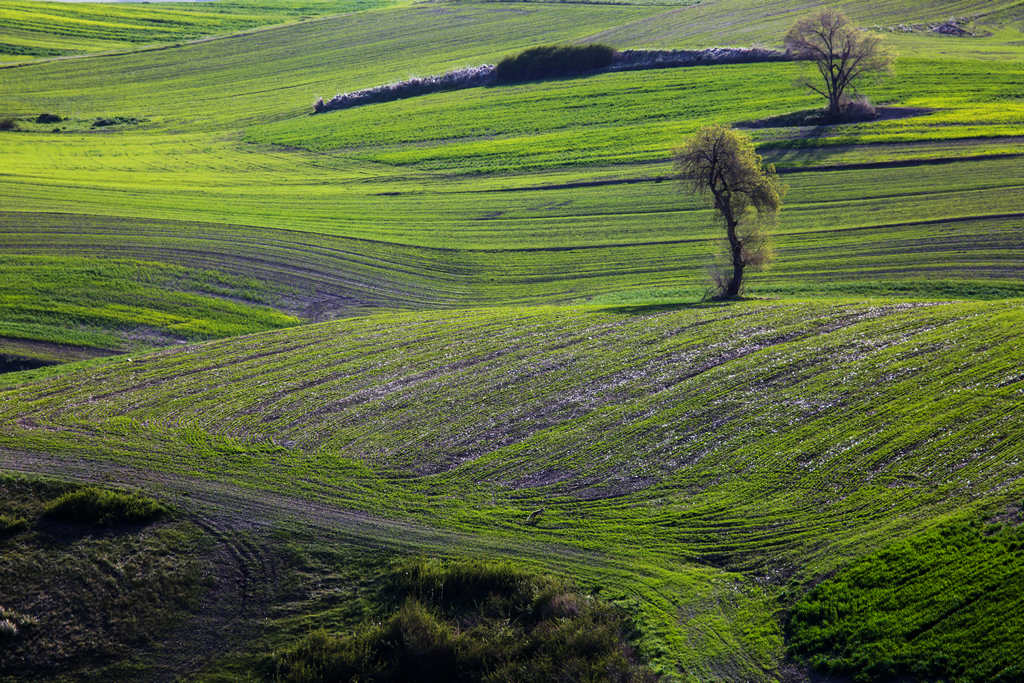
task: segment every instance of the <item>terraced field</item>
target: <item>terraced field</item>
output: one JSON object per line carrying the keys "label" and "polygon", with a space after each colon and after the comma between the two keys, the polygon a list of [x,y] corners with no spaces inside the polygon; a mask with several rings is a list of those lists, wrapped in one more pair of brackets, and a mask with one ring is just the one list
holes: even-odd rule
{"label": "terraced field", "polygon": [[[814,97],[789,84],[812,66],[784,62],[627,72],[442,93],[313,116],[315,97],[480,63],[541,43],[602,41],[619,48],[777,44],[792,21],[815,2],[734,0],[661,4],[271,2],[113,5],[17,2],[0,7],[0,50],[39,60],[0,71],[0,157],[0,360],[8,371],[0,376],[0,469],[139,488],[186,511],[172,524],[198,526],[233,590],[269,590],[246,612],[180,617],[213,629],[230,622],[234,640],[173,665],[212,681],[271,673],[266,657],[320,627],[344,634],[375,613],[367,601],[395,554],[507,560],[528,570],[559,574],[626,609],[638,624],[638,652],[669,680],[802,680],[815,671],[839,675],[985,678],[1024,672],[1020,654],[1002,647],[1024,629],[1011,600],[970,597],[1021,581],[1021,325],[1024,320],[1024,61],[1021,2],[840,3],[860,24],[878,26],[897,55],[893,73],[863,86],[886,115],[867,123],[814,127],[776,126],[770,119],[817,106]],[[671,150],[710,121],[743,127],[789,187],[774,235],[775,264],[750,276],[747,300],[703,303],[708,268],[721,255],[720,229],[706,203],[672,180]],[[987,624],[989,661],[969,646],[938,654]],[[964,16],[975,37],[940,36],[928,26]],[[927,589],[931,581],[974,586],[938,599]],[[881,596],[871,578],[892,570],[894,591]],[[45,537],[45,528],[12,537],[20,549]],[[96,51],[117,53],[49,61],[48,54]],[[135,659],[117,664],[166,675]]]}

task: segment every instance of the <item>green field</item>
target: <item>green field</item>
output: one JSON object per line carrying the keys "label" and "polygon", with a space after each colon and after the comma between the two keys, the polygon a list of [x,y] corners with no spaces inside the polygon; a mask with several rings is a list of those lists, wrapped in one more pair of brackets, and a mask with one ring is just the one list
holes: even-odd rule
{"label": "green field", "polygon": [[[780,44],[787,27],[816,2],[733,0],[662,3],[355,2],[58,3],[0,2],[0,52],[22,65],[0,67],[0,140],[0,360],[14,367],[56,365],[0,375],[0,469],[140,489],[177,510],[150,531],[75,544],[90,586],[110,555],[159,551],[220,560],[201,591],[189,575],[154,569],[186,597],[158,605],[143,627],[100,629],[94,659],[80,637],[47,675],[104,671],[113,676],[271,677],[320,628],[341,639],[366,620],[388,620],[380,592],[396,555],[504,561],[614,603],[635,621],[638,656],[668,680],[804,680],[812,671],[862,679],[1014,679],[1024,665],[1012,644],[1024,630],[1013,590],[1021,582],[1022,407],[1020,334],[1024,313],[1024,2],[839,2],[858,23],[880,29],[896,57],[892,73],[863,84],[873,101],[900,114],[865,123],[813,127],[761,126],[758,121],[820,106],[812,94],[792,84],[811,65],[787,62],[633,71],[441,93],[313,115],[314,98],[481,63],[536,45],[600,41],[621,49]],[[788,187],[773,235],[775,263],[750,277],[746,300],[726,304],[701,300],[723,245],[713,211],[672,178],[671,150],[709,122],[743,126]],[[53,530],[30,521],[62,484],[3,481],[12,501],[0,519],[29,519],[0,544],[0,560],[55,562]],[[156,666],[189,623],[201,631],[230,623],[224,644]],[[195,596],[221,583],[255,598],[236,614],[228,604],[204,613]],[[974,37],[945,36],[927,26],[962,16]],[[30,660],[0,659],[0,679],[32,667]],[[30,612],[41,608],[0,590],[0,606]]]}
{"label": "green field", "polygon": [[362,10],[389,4],[375,0],[306,0],[298,3],[278,0],[195,2],[119,3],[109,4],[86,2],[65,3],[33,0],[6,0],[0,8],[0,62],[23,62],[41,58],[134,50],[142,46],[164,46],[215,35],[225,35],[275,25]]}

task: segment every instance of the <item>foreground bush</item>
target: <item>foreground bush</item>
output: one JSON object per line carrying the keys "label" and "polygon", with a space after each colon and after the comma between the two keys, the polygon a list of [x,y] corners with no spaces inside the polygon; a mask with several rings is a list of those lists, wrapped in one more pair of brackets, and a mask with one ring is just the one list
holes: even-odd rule
{"label": "foreground bush", "polygon": [[584,74],[610,67],[615,59],[616,51],[608,46],[595,44],[579,46],[545,46],[529,49],[517,55],[508,57],[500,61],[496,67],[495,78],[498,83],[520,82]]}
{"label": "foreground bush", "polygon": [[624,613],[611,605],[573,591],[565,582],[549,577],[532,575],[504,564],[460,563],[445,566],[435,562],[416,562],[401,568],[389,576],[382,603],[401,601],[389,617],[379,623],[368,623],[349,636],[337,636],[319,630],[274,657],[273,674],[277,680],[300,682],[341,681],[644,681],[655,680],[652,673],[636,662],[628,642],[633,627]]}
{"label": "foreground bush", "polygon": [[101,526],[109,526],[121,524],[138,524],[152,522],[166,514],[168,509],[156,501],[136,494],[128,494],[90,487],[86,487],[65,494],[47,504],[44,510],[44,516],[50,519],[78,524],[89,524]]}

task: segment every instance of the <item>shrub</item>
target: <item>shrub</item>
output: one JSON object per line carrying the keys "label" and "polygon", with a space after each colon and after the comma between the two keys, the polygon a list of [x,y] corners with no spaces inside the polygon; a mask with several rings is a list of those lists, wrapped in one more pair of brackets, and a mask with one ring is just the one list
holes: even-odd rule
{"label": "shrub", "polygon": [[390,590],[398,596],[411,595],[425,601],[450,604],[457,606],[464,604],[477,604],[494,595],[499,595],[510,601],[532,601],[536,578],[506,563],[466,561],[446,566],[439,561],[419,561],[403,565],[391,575]]}
{"label": "shrub", "polygon": [[63,121],[62,117],[58,115],[47,113],[42,113],[36,118],[36,122],[41,124],[56,123]]}
{"label": "shrub", "polygon": [[848,121],[859,121],[872,120],[877,117],[877,110],[866,95],[857,95],[851,98],[845,96],[841,101],[841,105],[842,119]]}
{"label": "shrub", "polygon": [[17,533],[28,527],[27,521],[23,518],[5,514],[0,515],[0,537]]}
{"label": "shrub", "polygon": [[565,582],[553,577],[533,575],[506,564],[463,562],[446,565],[432,560],[402,564],[390,576],[381,602],[401,605],[382,623],[368,623],[351,636],[337,637],[320,630],[310,634],[288,650],[274,655],[274,675],[280,680],[302,682],[327,681],[510,681],[616,680],[625,682],[654,680],[650,672],[633,661],[627,641],[633,626],[621,610],[591,597],[573,593]]}
{"label": "shrub", "polygon": [[133,117],[116,116],[112,117],[97,117],[92,124],[92,128],[106,127],[118,125],[131,125],[140,123],[144,120]]}
{"label": "shrub", "polygon": [[579,46],[545,46],[529,49],[517,55],[507,57],[497,64],[495,75],[498,83],[520,82],[582,74],[612,66],[617,51],[608,46],[595,44]]}
{"label": "shrub", "polygon": [[0,619],[0,639],[16,637],[18,634],[17,626],[11,621],[7,619]]}
{"label": "shrub", "polygon": [[15,119],[11,118],[0,119],[0,131],[14,131],[18,130],[18,125]]}
{"label": "shrub", "polygon": [[135,494],[122,493],[90,487],[86,487],[65,494],[47,504],[44,511],[44,516],[51,519],[78,524],[91,524],[101,526],[110,526],[120,524],[141,524],[154,521],[167,513],[167,509],[157,501]]}

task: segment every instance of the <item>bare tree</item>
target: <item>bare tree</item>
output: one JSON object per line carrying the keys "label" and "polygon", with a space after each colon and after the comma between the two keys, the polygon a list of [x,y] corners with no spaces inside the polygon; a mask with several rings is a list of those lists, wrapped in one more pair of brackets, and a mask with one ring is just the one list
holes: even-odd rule
{"label": "bare tree", "polygon": [[839,11],[826,8],[815,14],[802,18],[790,29],[784,40],[787,50],[799,58],[814,61],[824,83],[820,85],[808,78],[800,82],[829,101],[829,117],[838,118],[843,108],[844,94],[851,85],[866,73],[887,71],[891,64],[891,58],[882,48],[880,38],[856,27]]}
{"label": "bare tree", "polygon": [[749,138],[727,127],[715,125],[702,128],[680,149],[675,151],[675,161],[678,177],[699,194],[711,194],[714,208],[723,221],[726,232],[732,272],[718,283],[720,298],[734,298],[740,294],[745,266],[762,266],[770,257],[765,228],[778,212],[784,190],[772,165],[764,165]]}

